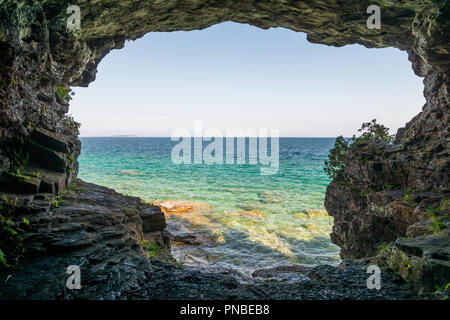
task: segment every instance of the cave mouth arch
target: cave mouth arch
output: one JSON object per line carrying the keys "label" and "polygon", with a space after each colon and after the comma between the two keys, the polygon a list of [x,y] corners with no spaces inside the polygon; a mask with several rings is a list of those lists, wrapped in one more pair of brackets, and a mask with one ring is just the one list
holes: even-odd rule
{"label": "cave mouth arch", "polygon": [[[394,149],[374,155],[370,162],[364,162],[364,153],[353,153],[348,161],[346,182],[351,190],[334,180],[328,188],[325,203],[328,210],[335,219],[331,240],[340,246],[342,257],[358,258],[373,255],[380,243],[391,241],[406,234],[408,227],[417,222],[417,216],[412,220],[404,221],[400,218],[386,218],[373,211],[370,216],[364,215],[365,209],[376,204],[373,195],[377,192],[388,194],[388,189],[393,188],[404,191],[412,188],[426,192],[433,191],[441,198],[449,183],[447,171],[448,160],[442,150],[446,150],[448,133],[449,77],[450,27],[447,22],[450,18],[450,4],[446,1],[402,2],[379,2],[382,18],[381,29],[367,30],[367,8],[375,3],[362,1],[356,4],[352,1],[297,1],[287,2],[255,1],[239,1],[241,2],[203,1],[160,2],[148,3],[141,1],[132,5],[127,2],[123,4],[128,15],[123,15],[123,10],[114,4],[105,5],[101,3],[94,6],[81,5],[81,10],[88,18],[79,37],[66,42],[56,43],[51,47],[56,58],[58,49],[67,50],[66,45],[77,41],[82,46],[86,43],[85,52],[72,60],[73,71],[64,76],[64,84],[87,86],[94,79],[99,61],[114,48],[122,48],[126,39],[136,39],[152,31],[173,31],[203,29],[221,22],[229,21],[248,24],[265,29],[272,27],[280,27],[306,33],[308,41],[337,47],[349,44],[361,44],[370,48],[394,47],[407,52],[415,74],[424,77],[426,103],[421,112],[397,132]],[[388,229],[397,230],[396,235],[389,233]],[[387,196],[386,201],[391,204],[392,199]],[[361,199],[355,193],[365,196]]]}
{"label": "cave mouth arch", "polygon": [[[109,181],[108,187],[112,187],[117,190],[121,192],[135,196],[139,196],[145,199],[151,199],[155,198],[159,201],[164,199],[168,199],[182,201],[193,201],[204,202],[208,203],[208,199],[204,197],[186,197],[187,194],[196,192],[190,191],[189,193],[189,188],[194,186],[191,186],[187,189],[179,185],[179,191],[173,193],[161,191],[159,186],[164,187],[166,184],[171,186],[173,188],[176,186],[178,181],[175,180],[171,177],[164,175],[166,177],[164,181],[158,181],[158,179],[154,180],[149,176],[149,172],[146,172],[145,166],[134,165],[133,161],[129,161],[127,165],[127,160],[131,160],[132,156],[131,153],[127,153],[128,159],[121,159],[126,163],[121,163],[118,167],[114,166],[115,172],[114,174],[109,171],[105,171],[101,166],[97,167],[93,167],[92,169],[97,171],[99,174],[95,175],[92,171],[87,172],[83,172],[83,164],[90,166],[92,166],[92,162],[88,162],[94,158],[95,158],[96,163],[108,162],[110,164],[109,159],[105,158],[100,154],[93,154],[86,157],[84,155],[82,151],[80,162],[80,172],[79,177],[86,181],[100,184],[104,184],[105,181]],[[281,245],[277,247],[271,249],[282,251],[289,251],[285,248],[290,245],[294,246],[300,246],[296,242],[304,241],[304,239],[295,239],[291,240],[291,244],[287,241],[279,238],[274,235],[277,232],[279,232],[286,237],[288,234],[292,239],[292,232],[289,230],[287,230],[287,226],[281,226],[278,231],[271,233],[267,235],[262,235],[263,228],[261,228],[255,232],[250,235],[255,243],[264,243],[267,248],[268,242],[272,242],[272,247],[275,242],[283,243],[283,241],[287,242],[284,247]],[[320,263],[329,263],[334,261],[332,260],[327,260],[329,254],[333,258],[335,258],[337,253],[336,248],[330,249],[330,253],[323,253],[326,251],[324,248],[331,243],[326,243],[326,238],[322,240],[317,240],[309,245],[311,252],[323,250],[322,252],[324,259],[319,259]],[[237,243],[241,243],[242,247],[245,248],[248,246],[248,243],[240,241],[239,238],[248,238],[250,234],[247,234],[242,230],[243,224],[242,224],[241,229],[235,229],[234,234],[231,232],[228,233],[227,240],[233,242]],[[331,228],[327,229],[323,227],[324,221],[319,221],[319,218],[317,224],[313,223],[308,226],[311,230],[315,227],[323,229],[314,236],[318,238],[325,237],[331,232]],[[96,81],[96,83],[103,80],[103,81],[107,78],[117,77],[120,78],[121,76],[114,75],[114,72],[110,71],[107,69],[102,69],[102,64],[99,67],[99,77]],[[101,148],[101,142],[94,139],[88,139],[84,140],[82,139],[83,144],[88,146],[87,148],[91,151],[95,148]],[[143,80],[137,75],[133,74],[133,79],[135,76],[137,80],[127,80],[128,85],[135,88],[134,90],[142,91],[143,88],[140,83]],[[257,215],[262,214],[254,209],[250,210],[239,209],[239,208],[232,205],[233,210],[228,209],[231,213],[236,214],[238,213],[243,214],[250,214]],[[222,246],[222,248],[217,248],[217,250],[224,250],[222,251],[227,252],[230,256],[223,259],[229,263],[232,257],[234,259],[238,258],[229,253],[231,250],[225,246]],[[120,50],[120,54],[123,58],[129,54],[134,57],[135,60],[137,60],[137,53],[132,51],[128,53],[127,48]],[[113,148],[117,148],[119,144],[122,151],[128,148],[124,144],[117,142],[117,145],[113,145],[113,140],[118,139],[116,138],[110,140],[106,142]],[[178,170],[171,174],[180,177],[183,181],[189,178],[193,181],[199,177],[194,177],[186,175],[184,177]],[[309,198],[309,193],[318,191],[316,186],[314,186],[311,191],[299,189],[298,193],[302,193],[302,196]],[[155,66],[147,65],[144,67],[139,64],[139,68],[142,69],[152,70],[153,74],[157,75],[160,69],[154,69]],[[108,105],[108,112],[101,116],[103,122],[107,122],[109,112],[114,113],[117,111]],[[253,267],[256,265],[262,268],[264,264],[264,259],[259,258],[258,261],[252,261],[250,258],[249,261]],[[124,89],[122,93],[126,97],[134,95],[133,90],[129,90]],[[297,216],[301,217],[300,216],[303,209],[298,208],[294,210],[293,205],[289,213],[295,213],[294,211],[299,211]],[[291,222],[293,226],[301,228],[300,224],[306,222],[299,220],[294,223]],[[118,91],[120,87],[113,89],[106,87],[104,92],[105,94],[111,91]],[[283,255],[273,255],[278,257],[279,260],[278,263],[289,263],[285,258],[281,259],[279,257]],[[148,60],[159,60],[161,56],[156,57],[148,56],[150,57],[144,56]],[[323,186],[321,181],[320,186],[320,191],[324,196],[325,190],[325,186]],[[133,67],[127,64],[126,68],[128,72],[133,73]],[[220,203],[214,203],[214,200],[211,200],[213,205],[220,208],[219,210],[223,209]],[[323,209],[322,205],[320,208],[316,207],[312,204],[307,204],[311,207],[307,210],[314,209]],[[259,196],[264,197],[264,192],[268,193],[267,190],[259,190]],[[102,100],[107,97],[103,97],[98,99],[101,103],[107,105],[108,103]],[[188,78],[180,79],[180,82],[188,82],[192,81]],[[111,66],[118,65],[114,61],[108,60],[108,62]],[[293,203],[299,200],[294,198],[289,194],[288,195]],[[178,89],[174,83],[171,88],[176,92],[178,92]],[[183,54],[185,48],[179,48],[178,54]],[[355,128],[359,127],[364,120],[362,117]],[[200,254],[197,249],[192,252],[187,251],[191,254]],[[108,98],[110,102],[118,99],[119,97]],[[218,171],[218,175],[223,174],[227,174],[230,172],[224,172]],[[98,88],[88,88],[86,91],[92,91]],[[261,253],[255,248],[255,256]],[[148,42],[155,41],[150,35]],[[147,48],[146,46],[145,50],[151,51],[156,48]],[[184,60],[179,64],[187,64],[190,63]],[[308,244],[305,244],[304,250],[308,251]],[[171,217],[171,222],[180,222]],[[296,262],[305,262],[305,261],[297,258]],[[366,69],[364,74],[371,73],[371,71]],[[74,102],[72,102],[71,108],[76,108],[77,105],[74,106]],[[286,221],[290,221],[289,215],[286,215]],[[195,53],[189,52],[188,51],[187,55],[191,56]],[[217,252],[210,252],[213,250],[209,249],[210,250],[209,254],[217,254]],[[196,180],[198,181],[197,187],[201,186],[200,180]],[[102,77],[102,71],[105,71],[106,76]],[[166,75],[164,77],[173,78],[170,74]],[[246,207],[251,207],[255,204],[247,204]],[[367,115],[365,119],[368,120],[372,116]],[[188,123],[184,126],[190,127],[192,123]],[[180,41],[179,37],[169,41],[173,41],[175,40]],[[88,108],[95,108],[93,107],[102,108],[98,105],[94,106]],[[177,68],[177,64],[173,64],[172,68]],[[138,109],[142,109],[145,107],[141,106],[135,111],[138,112]],[[274,81],[282,81],[282,79],[276,79],[275,77]],[[293,41],[295,40],[290,38],[285,41]],[[197,61],[192,61],[193,64],[200,63]],[[125,132],[122,134],[129,134],[134,132]],[[323,174],[322,167],[318,171]],[[240,223],[244,223],[249,222],[245,220],[244,221],[240,221]],[[299,41],[306,42],[300,37]],[[79,94],[78,92],[75,99],[79,98]],[[200,61],[206,57],[199,57]],[[241,261],[241,268],[245,267]],[[308,77],[309,75],[302,74],[302,76]],[[130,109],[130,107],[127,107],[127,114]],[[237,198],[230,201],[239,201]],[[153,45],[158,47],[158,42]],[[214,218],[223,219],[221,216]],[[302,59],[302,57],[298,55],[298,59]],[[351,90],[348,90],[349,95],[350,97]],[[208,177],[208,173],[204,173],[205,176]],[[260,203],[264,203],[264,199],[260,201]],[[198,215],[202,215],[201,211],[200,213],[195,213]],[[148,194],[149,190],[151,190],[151,195]],[[205,39],[201,39],[198,41],[205,41]],[[164,170],[163,168],[161,174],[164,174]],[[339,48],[338,50],[344,50],[346,49]],[[237,265],[231,265],[236,268],[237,268]],[[369,51],[365,48],[361,50]],[[341,55],[340,60],[344,60]],[[370,56],[365,59],[370,60]],[[302,66],[298,66],[299,70],[300,70]],[[301,98],[301,94],[298,94],[299,98]],[[421,103],[415,103],[415,105],[419,105]],[[273,184],[275,182],[269,182],[269,184]],[[260,208],[260,211],[264,210],[264,208]],[[205,218],[206,219],[210,218],[207,215]],[[327,53],[331,56],[332,52]],[[166,59],[172,60],[173,57]],[[219,60],[222,58],[218,57],[216,58]],[[148,182],[144,182],[143,180],[148,180]],[[163,196],[157,194],[160,192]],[[214,195],[211,195],[211,198],[214,198]],[[178,257],[181,255],[178,251]],[[146,150],[139,149],[143,152]],[[268,224],[265,221],[264,219],[264,224]],[[270,42],[270,38],[267,38],[269,42]],[[334,80],[329,80],[327,81],[331,82]],[[107,83],[111,85],[111,81]],[[142,141],[138,144],[142,145]],[[93,178],[93,180],[89,180],[89,178]],[[228,185],[232,185],[231,181]],[[230,192],[222,190],[222,192]],[[196,231],[195,227],[192,231]],[[119,69],[123,66],[118,66]],[[162,69],[168,66],[163,66]],[[184,71],[179,71],[181,74]],[[152,75],[147,75],[148,78]],[[282,93],[277,93],[278,96]],[[114,181],[114,176],[117,181]],[[129,179],[124,178],[129,176]],[[147,190],[147,193],[144,191],[141,190]],[[198,193],[203,193],[200,190]],[[240,201],[243,201],[242,196]],[[269,198],[271,196],[266,194]],[[261,266],[259,262],[263,263]],[[165,55],[162,52],[161,55]],[[333,73],[333,70],[329,71]],[[122,85],[126,85],[123,82]],[[371,93],[367,93],[368,96]],[[125,103],[129,101],[123,101]],[[150,102],[150,106],[153,104]],[[143,118],[146,115],[142,115]],[[170,134],[166,135],[170,137]],[[264,183],[263,181],[258,183]],[[287,210],[285,207],[283,210]],[[314,246],[318,246],[315,249]],[[388,55],[387,51],[385,54]],[[184,102],[189,103],[185,100]],[[327,47],[322,47],[325,49]],[[139,57],[143,59],[144,57]],[[152,142],[147,142],[150,144]],[[279,192],[283,190],[278,190]],[[180,194],[178,196],[177,192]],[[322,228],[320,225],[322,223]],[[246,250],[251,250],[247,248]],[[211,54],[214,56],[214,53]],[[189,168],[186,169],[189,171]],[[322,177],[319,179],[322,180]],[[156,193],[156,196],[153,195]],[[154,108],[150,108],[151,110]],[[347,135],[351,135],[350,133]],[[160,156],[158,153],[158,157]],[[206,190],[202,191],[206,192]],[[261,224],[263,223],[261,220]],[[238,237],[236,233],[239,235]],[[236,186],[233,187],[237,188]],[[238,224],[237,222],[234,223]],[[270,228],[270,221],[269,226]]]}
{"label": "cave mouth arch", "polygon": [[[65,2],[49,0],[42,2],[3,1],[0,6],[1,94],[0,141],[1,167],[7,171],[25,156],[15,147],[25,141],[32,157],[48,165],[49,181],[37,176],[24,182],[19,175],[11,176],[27,186],[27,191],[34,195],[42,185],[48,192],[57,193],[68,186],[77,176],[80,147],[76,122],[66,115],[69,106],[65,98],[68,86],[86,86],[95,79],[97,65],[111,50],[123,47],[125,40],[139,38],[149,32],[203,29],[220,22],[231,21],[245,23],[265,29],[272,27],[282,27],[306,33],[311,42],[335,46],[357,43],[370,47],[394,47],[407,52],[415,74],[424,77],[426,103],[421,112],[397,133],[395,148],[378,153],[354,153],[349,161],[346,181],[352,189],[334,180],[330,185],[326,197],[327,210],[336,218],[331,239],[341,247],[341,257],[358,258],[373,254],[378,244],[404,236],[408,228],[416,224],[418,215],[408,215],[412,220],[403,221],[396,215],[386,218],[371,210],[370,215],[363,214],[380,199],[392,206],[391,189],[393,185],[400,193],[412,189],[421,194],[420,202],[443,198],[448,191],[448,139],[450,76],[450,46],[449,4],[446,0],[438,1],[378,2],[382,11],[382,26],[380,30],[366,30],[368,0],[359,2],[326,0],[322,1],[225,1],[190,0],[170,1],[102,1],[92,4],[86,1],[80,3],[82,18],[82,31],[70,32],[66,29],[67,10]],[[16,193],[12,184],[7,184],[7,191]],[[363,163],[363,156],[369,154],[373,158]],[[386,231],[392,227],[398,232],[394,235]],[[41,148],[36,140],[46,144],[49,148]]]}

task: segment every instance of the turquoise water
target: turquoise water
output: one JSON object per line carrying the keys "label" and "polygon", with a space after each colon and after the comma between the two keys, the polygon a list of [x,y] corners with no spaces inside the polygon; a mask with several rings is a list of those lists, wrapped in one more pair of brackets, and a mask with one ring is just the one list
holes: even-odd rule
{"label": "turquoise water", "polygon": [[260,175],[260,165],[176,165],[171,160],[171,150],[178,143],[166,138],[82,138],[82,153],[79,159],[80,164],[79,179],[113,188],[122,193],[140,197],[148,201],[178,200],[192,202],[194,207],[190,211],[167,214],[168,221],[181,223],[186,229],[197,233],[202,240],[200,245],[190,245],[174,244],[173,255],[186,264],[239,269],[244,272],[293,263],[312,265],[326,263],[335,265],[339,262],[338,247],[332,244],[329,237],[334,219],[325,214],[323,204],[325,192],[329,180],[323,171],[324,161],[334,143],[334,139],[324,138],[280,138],[280,161],[278,174],[266,176]]}

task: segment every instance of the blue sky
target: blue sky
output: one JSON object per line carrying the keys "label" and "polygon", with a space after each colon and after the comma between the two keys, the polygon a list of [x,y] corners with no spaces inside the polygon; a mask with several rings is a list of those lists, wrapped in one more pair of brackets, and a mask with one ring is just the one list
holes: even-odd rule
{"label": "blue sky", "polygon": [[124,134],[143,136],[170,136],[173,130],[183,128],[191,130],[195,121],[203,121],[203,128],[232,129],[279,129],[281,136],[318,137],[352,136],[363,122],[376,118],[393,131],[402,126],[421,110],[424,103],[422,79],[414,75],[406,53],[393,48],[379,49],[367,49],[358,45],[336,48],[307,42],[305,34],[283,29],[262,30],[251,26],[233,23],[223,23],[201,31],[162,33],[151,33],[140,39],[128,42],[124,49],[113,51],[100,63],[96,80],[87,88],[73,88],[76,93],[71,103],[70,111],[81,124],[81,136],[106,136]]}

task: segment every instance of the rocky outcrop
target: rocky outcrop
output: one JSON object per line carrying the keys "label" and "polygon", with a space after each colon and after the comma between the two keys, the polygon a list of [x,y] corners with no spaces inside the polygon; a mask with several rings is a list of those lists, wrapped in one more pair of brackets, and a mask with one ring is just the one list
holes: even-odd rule
{"label": "rocky outcrop", "polygon": [[[15,210],[18,218],[28,220],[26,244],[27,252],[19,267],[0,274],[0,299],[215,299],[219,298],[230,299],[412,299],[433,297],[428,295],[418,296],[416,291],[391,273],[382,272],[382,290],[369,290],[366,285],[367,273],[366,265],[345,261],[339,269],[324,265],[313,268],[299,265],[283,266],[265,270],[256,270],[252,279],[232,270],[218,270],[211,272],[196,268],[186,267],[174,261],[169,254],[170,244],[165,230],[165,220],[159,207],[144,202],[138,198],[122,195],[110,189],[79,181],[57,197],[51,194],[25,195],[7,195],[18,199]],[[81,289],[69,289],[66,285],[68,278],[67,268],[74,265],[80,267]],[[432,243],[427,243],[434,251],[429,250],[423,253],[435,259],[447,254],[445,243],[436,246]],[[149,244],[160,249],[151,252],[147,251]],[[420,254],[417,250],[410,250],[419,258]],[[395,266],[404,264],[406,260],[401,260]],[[446,276],[442,268],[439,274]]]}
{"label": "rocky outcrop", "polygon": [[[449,225],[450,209],[449,168],[450,138],[448,129],[450,102],[450,72],[441,73],[429,72],[425,79],[425,96],[427,101],[422,112],[397,132],[394,144],[365,144],[351,149],[347,157],[343,179],[333,181],[327,189],[325,204],[328,211],[334,218],[333,232],[331,236],[332,241],[341,247],[341,256],[349,258],[361,258],[375,255],[380,245],[392,242],[403,237],[413,237],[434,233],[440,238],[439,230]],[[424,275],[422,285],[416,277],[413,282],[419,286],[431,289],[436,285],[441,286],[449,282],[450,277],[432,277],[436,282],[431,286],[428,276]],[[432,270],[440,270],[441,264],[448,265],[450,261],[448,255],[426,262],[433,265]],[[395,246],[396,255],[409,255],[401,246]],[[443,240],[450,247],[450,238],[444,233]]]}
{"label": "rocky outcrop", "polygon": [[[168,240],[162,233],[165,226],[157,219],[152,219],[152,227],[145,230],[144,225],[148,226],[149,211],[158,216],[159,209],[143,202],[138,198],[124,196],[110,189],[78,181],[78,183],[60,197],[53,199],[51,195],[19,196],[18,206],[24,208],[20,218],[26,218],[29,222],[26,243],[27,251],[24,259],[18,269],[2,273],[1,280],[0,297],[11,299],[47,299],[76,298],[81,297],[95,299],[143,298],[146,294],[140,290],[150,276],[152,267],[145,253],[144,241],[155,244],[161,248],[160,253],[168,253]],[[66,286],[67,268],[72,265],[80,266],[83,291],[69,290]]]}
{"label": "rocky outcrop", "polygon": [[437,235],[431,235],[421,236],[409,239],[399,239],[381,251],[376,258],[376,262],[393,270],[404,279],[427,291],[435,291],[437,286],[444,289],[448,284],[448,279],[450,279],[450,248],[449,243],[450,231],[447,227],[445,230]]}
{"label": "rocky outcrop", "polygon": [[[80,144],[77,137],[79,125],[67,114],[70,100],[70,86],[88,86],[95,78],[97,67],[102,58],[112,50],[123,47],[125,40],[138,38],[151,31],[168,31],[202,29],[224,21],[247,23],[261,28],[280,27],[307,33],[308,41],[335,46],[357,43],[370,47],[393,47],[407,51],[415,73],[424,78],[426,103],[422,112],[397,133],[395,145],[367,145],[351,152],[347,160],[344,181],[333,181],[327,190],[326,207],[335,220],[332,238],[342,249],[342,256],[355,258],[374,254],[379,243],[394,241],[401,236],[427,233],[436,221],[445,221],[449,186],[448,143],[450,64],[450,4],[444,0],[402,1],[342,1],[332,0],[310,1],[234,1],[214,0],[152,1],[138,0],[80,1],[82,30],[67,30],[67,1],[4,0],[0,2],[0,190],[6,194],[23,193],[25,198],[38,193],[59,194],[77,178]],[[124,257],[106,249],[101,252],[110,254],[115,270],[103,275],[103,267],[98,267],[98,279],[110,279],[106,287],[111,297],[140,295],[134,291],[141,284],[130,280],[128,286],[124,283],[124,271],[147,272],[146,263],[141,256],[122,264],[115,263]],[[79,220],[73,231],[81,237],[73,242],[88,247],[107,234],[106,228],[94,237]],[[382,29],[367,29],[367,7],[374,4],[381,6]],[[67,216],[61,216],[51,224],[55,226],[71,216],[88,218],[101,214],[100,208],[79,208]],[[145,229],[151,231],[154,225],[164,226],[160,214],[153,210],[144,215]],[[43,256],[42,265],[37,262],[34,272],[45,270],[48,259],[57,259],[53,256]],[[125,251],[134,250],[132,237],[122,234],[126,239]],[[71,248],[60,238],[59,248]],[[106,291],[100,294],[91,293],[91,297],[106,296]],[[44,238],[51,235],[39,228]],[[90,252],[80,252],[79,259]],[[116,287],[127,287],[119,292]],[[27,290],[31,297],[34,289]],[[173,298],[180,296],[173,292]]]}
{"label": "rocky outcrop", "polygon": [[[383,275],[384,286],[380,291],[367,289],[365,281],[367,277],[364,265],[350,264],[339,270],[330,266],[311,268],[301,266],[278,268],[274,270],[256,272],[256,277],[263,276],[272,280],[252,279],[233,270],[220,270],[209,272],[196,268],[186,267],[173,260],[168,253],[169,243],[159,219],[154,219],[149,232],[144,229],[144,222],[149,216],[149,211],[159,217],[160,209],[137,198],[121,195],[113,190],[79,181],[60,197],[54,198],[50,195],[18,196],[20,218],[29,219],[26,256],[18,268],[0,273],[0,299],[370,299],[417,298],[416,293],[405,283],[396,283],[389,274]],[[71,289],[66,286],[70,273],[66,272],[69,266],[79,266],[81,289]],[[153,252],[145,252],[151,243]],[[279,272],[286,274],[280,279]],[[302,277],[296,276],[301,271]],[[289,272],[296,273],[289,276]],[[155,246],[159,247],[156,253]]]}

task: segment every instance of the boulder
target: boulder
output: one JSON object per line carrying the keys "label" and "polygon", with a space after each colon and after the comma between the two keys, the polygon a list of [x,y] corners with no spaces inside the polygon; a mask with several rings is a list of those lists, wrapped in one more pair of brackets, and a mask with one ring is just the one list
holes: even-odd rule
{"label": "boulder", "polygon": [[406,281],[414,284],[417,288],[421,288],[428,291],[435,291],[437,286],[444,288],[450,281],[450,228],[448,227],[436,235],[426,235],[408,239],[399,239],[391,244],[376,257],[377,263],[385,266],[392,270]]}
{"label": "boulder", "polygon": [[16,193],[25,194],[34,194],[38,193],[41,181],[42,180],[36,177],[20,176],[12,174],[13,173],[3,172],[0,176],[0,190],[11,192],[11,191]]}
{"label": "boulder", "polygon": [[142,220],[142,228],[144,233],[148,232],[161,231],[166,228],[166,221],[165,216],[160,207],[156,206],[152,206],[144,209],[140,212],[140,216]]}

